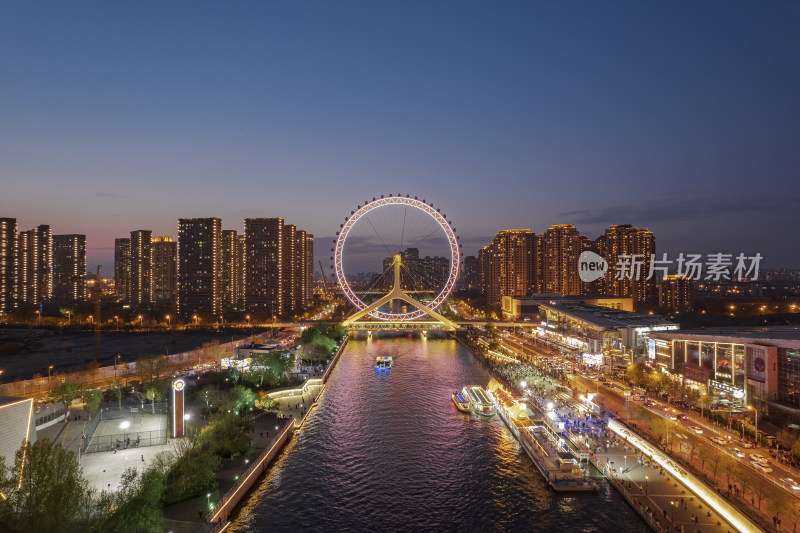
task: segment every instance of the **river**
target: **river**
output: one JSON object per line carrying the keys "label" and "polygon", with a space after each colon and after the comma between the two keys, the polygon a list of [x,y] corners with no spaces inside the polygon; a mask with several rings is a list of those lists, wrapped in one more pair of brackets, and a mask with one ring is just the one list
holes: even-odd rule
{"label": "river", "polygon": [[[643,531],[644,522],[605,481],[598,494],[558,495],[552,491],[498,417],[488,420],[456,412],[449,394],[467,384],[486,385],[491,376],[480,361],[456,341],[443,336],[424,339],[418,335],[380,334],[371,339],[361,336],[350,340],[319,401],[319,406],[243,504],[228,532],[285,531],[507,531],[608,532]],[[395,364],[389,375],[376,374],[373,367],[377,355],[392,355]]]}

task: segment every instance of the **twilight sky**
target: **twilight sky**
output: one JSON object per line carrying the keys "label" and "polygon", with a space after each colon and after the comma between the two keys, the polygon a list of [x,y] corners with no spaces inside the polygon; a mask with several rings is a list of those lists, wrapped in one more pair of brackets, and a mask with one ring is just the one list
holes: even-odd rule
{"label": "twilight sky", "polygon": [[561,2],[420,1],[376,2],[201,2],[75,2],[4,0],[0,6],[0,216],[16,217],[21,231],[45,223],[56,233],[86,233],[89,265],[113,266],[113,240],[139,228],[177,237],[178,217],[219,216],[225,229],[241,229],[244,217],[279,216],[317,236],[317,250],[327,267],[331,238],[352,209],[376,195],[406,193],[434,202],[453,221],[468,256],[503,228],[530,228],[538,233],[555,223],[571,223],[592,239],[612,224],[629,223],[654,230],[659,252],[761,252],[768,267],[800,266],[800,248],[796,233],[800,172],[800,3],[787,1]]}

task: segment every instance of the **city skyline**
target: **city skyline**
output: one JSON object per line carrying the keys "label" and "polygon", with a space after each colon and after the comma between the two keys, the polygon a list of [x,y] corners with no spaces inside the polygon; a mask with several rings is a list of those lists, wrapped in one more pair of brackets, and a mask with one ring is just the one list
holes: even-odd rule
{"label": "city skyline", "polygon": [[659,252],[762,253],[765,269],[800,266],[800,250],[787,246],[775,228],[789,226],[798,191],[800,129],[797,5],[732,3],[645,5],[623,2],[601,6],[512,5],[503,10],[483,5],[443,4],[286,6],[247,4],[235,8],[193,3],[189,11],[177,5],[131,5],[82,4],[77,6],[5,4],[0,22],[0,56],[9,78],[0,91],[4,103],[0,171],[4,184],[0,214],[17,219],[21,232],[45,223],[61,234],[86,234],[87,264],[112,269],[114,239],[140,228],[176,238],[178,217],[220,217],[224,228],[241,230],[245,217],[284,217],[297,221],[317,237],[317,258],[328,258],[327,246],[345,215],[369,197],[406,193],[431,200],[452,218],[467,255],[473,255],[503,228],[529,228],[538,234],[555,224],[572,224],[592,240],[613,224],[630,224],[656,233]]}

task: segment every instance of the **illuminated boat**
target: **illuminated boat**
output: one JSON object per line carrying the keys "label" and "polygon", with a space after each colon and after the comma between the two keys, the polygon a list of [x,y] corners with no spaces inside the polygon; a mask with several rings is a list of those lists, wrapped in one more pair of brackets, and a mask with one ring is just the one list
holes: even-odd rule
{"label": "illuminated boat", "polygon": [[377,356],[375,364],[375,371],[378,372],[387,372],[387,373],[391,370],[393,361],[391,356]]}
{"label": "illuminated boat", "polygon": [[462,389],[462,393],[469,401],[471,410],[476,414],[483,416],[493,416],[497,412],[491,395],[480,386],[476,385],[466,386]]}
{"label": "illuminated boat", "polygon": [[459,411],[469,413],[471,410],[470,403],[466,396],[462,393],[457,391],[452,393],[451,398],[456,407]]}

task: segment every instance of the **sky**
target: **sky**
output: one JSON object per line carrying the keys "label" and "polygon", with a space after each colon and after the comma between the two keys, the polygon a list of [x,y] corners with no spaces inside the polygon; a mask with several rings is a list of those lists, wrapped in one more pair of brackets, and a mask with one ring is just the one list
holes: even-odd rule
{"label": "sky", "polygon": [[381,194],[409,194],[432,202],[453,221],[466,255],[473,255],[502,228],[529,228],[538,233],[554,224],[571,223],[592,239],[610,225],[629,223],[655,232],[658,252],[761,253],[767,267],[800,267],[800,247],[795,233],[800,187],[800,3],[792,1],[556,2],[397,1],[77,2],[0,0],[0,216],[17,218],[20,231],[49,223],[54,233],[86,233],[89,270],[99,263],[111,274],[114,240],[140,228],[176,238],[178,217],[220,216],[224,229],[242,230],[244,217],[279,217],[316,235],[316,254],[327,266],[332,237],[356,205]]}

